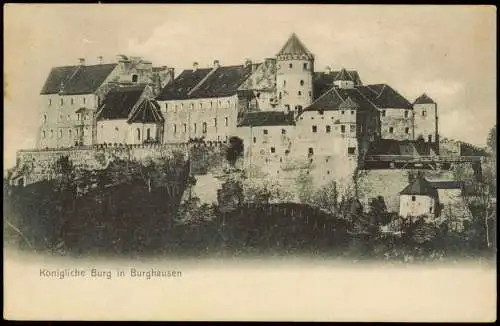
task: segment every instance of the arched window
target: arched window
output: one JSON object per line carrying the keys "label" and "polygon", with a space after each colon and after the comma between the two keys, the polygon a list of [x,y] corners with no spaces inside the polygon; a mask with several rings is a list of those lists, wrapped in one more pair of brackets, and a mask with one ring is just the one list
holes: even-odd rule
{"label": "arched window", "polygon": [[151,132],[150,128],[147,128],[147,134],[146,139],[151,139]]}
{"label": "arched window", "polygon": [[138,139],[140,142],[141,138],[141,135],[140,130],[138,127],[136,130],[137,141]]}

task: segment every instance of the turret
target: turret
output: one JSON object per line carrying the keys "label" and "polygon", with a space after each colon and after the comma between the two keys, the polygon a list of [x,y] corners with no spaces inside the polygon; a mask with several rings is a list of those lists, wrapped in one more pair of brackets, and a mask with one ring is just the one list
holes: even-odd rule
{"label": "turret", "polygon": [[279,102],[279,107],[286,112],[294,112],[296,116],[300,111],[312,103],[313,95],[313,83],[314,61],[314,55],[303,45],[294,32],[276,56],[277,62],[277,95]]}
{"label": "turret", "polygon": [[[422,139],[428,142],[438,145],[439,143],[438,120],[437,104],[434,100],[424,93],[414,101],[413,105],[414,119],[414,135],[415,139]],[[438,151],[438,146],[436,146],[436,150]]]}

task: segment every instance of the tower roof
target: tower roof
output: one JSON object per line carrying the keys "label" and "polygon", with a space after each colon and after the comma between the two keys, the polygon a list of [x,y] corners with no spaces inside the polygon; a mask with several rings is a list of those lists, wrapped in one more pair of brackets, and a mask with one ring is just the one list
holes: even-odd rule
{"label": "tower roof", "polygon": [[345,68],[342,68],[338,74],[336,75],[334,80],[336,81],[340,80],[345,81],[354,81],[352,77],[349,73]]}
{"label": "tower roof", "polygon": [[436,104],[436,102],[426,94],[424,93],[416,99],[414,103],[415,104]]}
{"label": "tower roof", "polygon": [[306,55],[309,59],[313,59],[314,57],[313,55],[305,46],[299,39],[295,33],[292,33],[292,34],[289,38],[285,44],[278,53],[277,56],[286,55]]}
{"label": "tower roof", "polygon": [[342,102],[339,106],[339,108],[344,109],[356,109],[360,108],[359,104],[352,100],[350,96],[348,96],[347,99]]}
{"label": "tower roof", "polygon": [[402,195],[423,195],[433,197],[437,197],[437,190],[433,187],[431,183],[426,180],[425,178],[419,175],[413,182],[403,189],[400,193]]}

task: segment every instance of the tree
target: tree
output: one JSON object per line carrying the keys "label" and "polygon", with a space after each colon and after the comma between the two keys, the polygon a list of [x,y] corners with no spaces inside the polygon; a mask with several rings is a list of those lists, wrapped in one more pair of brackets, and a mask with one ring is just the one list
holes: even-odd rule
{"label": "tree", "polygon": [[319,189],[314,192],[309,200],[309,203],[314,206],[318,207],[327,211],[331,213],[337,213],[339,209],[339,192],[337,184],[335,181],[330,181]]}
{"label": "tree", "polygon": [[226,151],[226,159],[233,168],[236,162],[242,155],[244,150],[244,146],[243,141],[241,138],[234,136],[229,139],[229,145]]}
{"label": "tree", "polygon": [[302,203],[310,203],[312,194],[314,189],[313,184],[312,177],[308,174],[301,170],[296,180],[296,184],[299,200]]}

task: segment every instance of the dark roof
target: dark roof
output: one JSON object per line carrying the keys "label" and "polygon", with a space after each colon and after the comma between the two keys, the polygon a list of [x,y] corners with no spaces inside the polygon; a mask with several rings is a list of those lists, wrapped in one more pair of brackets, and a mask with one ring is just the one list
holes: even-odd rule
{"label": "dark roof", "polygon": [[46,81],[41,91],[41,95],[52,94],[57,94],[62,90],[61,95],[68,95],[87,94],[94,93],[99,88],[110,74],[115,68],[118,65],[114,63],[112,64],[108,64],[72,66],[56,67],[52,68]]}
{"label": "dark roof", "polygon": [[295,33],[292,33],[292,34],[289,38],[285,44],[281,49],[276,56],[285,55],[305,55],[312,59],[314,58],[313,54],[311,53],[299,39]]}
{"label": "dark roof", "polygon": [[461,181],[429,181],[429,182],[433,188],[438,189],[461,189],[464,187],[465,183]]}
{"label": "dark roof", "polygon": [[228,66],[220,67],[210,74],[204,82],[195,90],[189,96],[189,98],[202,98],[223,97],[235,95],[238,89],[244,81],[248,79],[252,72],[251,64],[246,67],[243,65],[236,65],[234,66]]}
{"label": "dark roof", "polygon": [[[332,71],[330,72],[315,72],[313,75],[313,95],[315,100],[321,96],[333,87],[333,82],[336,80],[337,76],[342,71]],[[355,85],[362,85],[361,80],[357,71],[347,71],[346,71],[353,81]]]}
{"label": "dark roof", "polygon": [[134,86],[132,87],[120,87],[110,90],[106,95],[98,110],[97,119],[98,120],[128,119],[129,114],[141,97],[144,91],[145,86]]}
{"label": "dark roof", "polygon": [[157,100],[169,100],[186,99],[190,90],[194,87],[204,78],[208,75],[212,69],[210,68],[202,68],[204,69],[189,70],[185,70],[172,82],[165,86],[160,93],[157,98]]}
{"label": "dark roof", "polygon": [[355,88],[343,88],[333,87],[328,91],[315,101],[308,107],[303,111],[328,110],[337,110],[346,108],[348,105],[350,109],[365,110],[376,110],[377,108],[372,102]]}
{"label": "dark roof", "polygon": [[414,104],[437,104],[425,93],[420,96],[414,101]]}
{"label": "dark roof", "polygon": [[[231,66],[220,67],[214,70],[210,69],[185,70],[171,83],[165,87],[157,98],[157,100],[175,100],[203,98],[224,97],[236,94],[239,87],[252,73],[252,66],[237,65]],[[197,85],[201,82],[201,85]]]}
{"label": "dark roof", "polygon": [[127,122],[132,123],[136,122],[145,123],[160,122],[164,122],[164,119],[161,113],[159,104],[154,100],[144,98],[134,111],[134,112],[130,113],[130,117]]}
{"label": "dark roof", "polygon": [[435,197],[438,195],[436,190],[424,177],[420,176],[418,176],[415,180],[406,187],[399,193],[402,195],[423,195]]}
{"label": "dark roof", "polygon": [[342,68],[338,74],[336,75],[334,80],[337,81],[337,80],[346,81],[354,81],[351,75],[347,72],[345,68]]}
{"label": "dark roof", "polygon": [[425,156],[429,156],[436,151],[436,145],[431,143],[417,140],[405,140],[383,139],[379,139],[373,142],[372,142],[368,151],[367,155],[404,155]]}
{"label": "dark roof", "polygon": [[294,125],[293,115],[288,115],[281,111],[261,111],[257,112],[246,112],[242,119],[238,124],[238,127],[251,126],[253,127],[258,126],[275,126],[290,125]]}
{"label": "dark roof", "polygon": [[412,104],[405,98],[390,86],[386,84],[376,84],[374,85],[369,85],[358,87],[362,93],[366,96],[380,108],[387,108],[408,109],[412,109]]}

